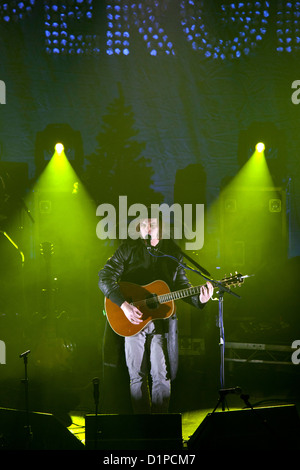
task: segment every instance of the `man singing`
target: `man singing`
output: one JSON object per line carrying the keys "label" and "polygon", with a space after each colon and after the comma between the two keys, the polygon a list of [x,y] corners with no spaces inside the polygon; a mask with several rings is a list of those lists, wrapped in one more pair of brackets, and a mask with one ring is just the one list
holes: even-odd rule
{"label": "man singing", "polygon": [[[121,308],[120,315],[125,315],[131,323],[137,325],[142,322],[142,313],[138,308],[130,304],[121,293],[118,282],[125,281],[141,285],[145,285],[157,280],[165,281],[169,287],[171,291],[185,289],[191,286],[184,269],[176,261],[182,262],[182,255],[178,246],[170,239],[162,239],[158,218],[146,218],[139,221],[140,238],[136,240],[129,239],[123,242],[99,273],[99,287],[105,296]],[[130,381],[130,389],[133,409],[133,413],[167,413],[170,401],[172,364],[176,363],[176,347],[177,323],[176,314],[168,319],[160,319],[152,321],[135,336],[125,336],[125,355]],[[213,294],[213,285],[208,281],[201,289],[200,294],[183,299],[198,308],[203,308]],[[172,256],[172,258],[160,256],[151,255],[147,246],[149,236],[151,240],[151,246],[163,253]],[[151,377],[151,392],[149,388],[149,373]]]}

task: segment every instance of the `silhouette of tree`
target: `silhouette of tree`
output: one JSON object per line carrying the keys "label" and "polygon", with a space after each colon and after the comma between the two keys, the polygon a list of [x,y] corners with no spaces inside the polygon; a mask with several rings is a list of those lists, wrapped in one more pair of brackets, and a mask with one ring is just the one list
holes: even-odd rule
{"label": "silhouette of tree", "polygon": [[135,139],[140,132],[134,127],[135,123],[134,114],[130,105],[126,105],[122,87],[118,83],[119,96],[110,103],[107,109],[108,113],[102,116],[103,125],[96,138],[98,144],[95,152],[87,157],[89,164],[85,173],[85,182],[93,197],[99,203],[110,203],[118,206],[119,196],[127,196],[128,205],[138,202],[149,205],[153,202],[160,202],[162,197],[151,188],[153,171],[150,165],[151,161],[140,154],[146,149],[146,144]]}

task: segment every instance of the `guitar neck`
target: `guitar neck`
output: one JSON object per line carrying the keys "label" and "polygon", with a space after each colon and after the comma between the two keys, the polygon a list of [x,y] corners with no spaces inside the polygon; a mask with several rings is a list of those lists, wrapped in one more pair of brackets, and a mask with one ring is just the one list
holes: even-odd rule
{"label": "guitar neck", "polygon": [[[157,295],[157,299],[160,303],[164,303],[195,295],[199,294],[203,285],[198,285],[200,286],[191,287],[176,291],[167,293],[168,294]],[[231,286],[235,287],[236,285],[240,286],[244,282],[244,278],[249,276],[243,276],[237,272],[234,276],[231,275],[230,277],[224,278],[220,281],[217,282],[222,285],[226,286]]]}
{"label": "guitar neck", "polygon": [[159,302],[160,303],[164,303],[172,301],[172,300],[176,300],[195,295],[199,294],[201,289],[202,285],[192,287],[172,292],[171,292],[167,294],[158,295],[157,298]]}

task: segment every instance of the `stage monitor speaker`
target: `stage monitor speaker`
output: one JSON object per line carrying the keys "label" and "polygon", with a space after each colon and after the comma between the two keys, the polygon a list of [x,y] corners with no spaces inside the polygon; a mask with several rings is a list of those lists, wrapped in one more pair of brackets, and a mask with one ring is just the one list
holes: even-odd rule
{"label": "stage monitor speaker", "polygon": [[115,450],[178,450],[182,449],[182,429],[181,414],[172,414],[133,415],[99,414],[101,415],[89,414],[85,416],[85,443],[86,449]]}
{"label": "stage monitor speaker", "polygon": [[283,262],[287,256],[287,245],[288,239],[286,213],[286,193],[282,188],[270,187],[254,187],[232,188],[228,186],[222,193],[220,197],[220,247],[222,267],[226,271],[231,269],[244,270],[258,272],[258,268],[274,258],[275,252],[277,261]]}
{"label": "stage monitor speaker", "polygon": [[189,440],[187,446],[190,451],[195,451],[213,449],[242,449],[244,448],[256,450],[281,449],[295,449],[299,446],[300,432],[300,421],[295,404],[279,406],[239,410],[219,412],[208,414]]}
{"label": "stage monitor speaker", "polygon": [[[35,412],[29,412],[27,420],[27,412],[13,409],[3,409],[0,409],[0,450],[83,450],[85,447],[60,421],[51,414]],[[28,427],[31,432],[31,436],[28,432]]]}

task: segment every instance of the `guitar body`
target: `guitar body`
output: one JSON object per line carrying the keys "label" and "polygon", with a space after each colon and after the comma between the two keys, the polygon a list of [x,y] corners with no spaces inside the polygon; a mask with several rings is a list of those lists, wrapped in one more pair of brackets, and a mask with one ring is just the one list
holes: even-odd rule
{"label": "guitar body", "polygon": [[[190,287],[171,293],[169,287],[164,281],[158,280],[143,286],[128,282],[120,282],[119,287],[124,297],[128,302],[133,304],[143,313],[142,322],[137,325],[132,324],[127,318],[121,308],[105,297],[105,307],[107,318],[111,327],[118,335],[126,337],[135,335],[144,329],[149,322],[159,319],[166,319],[172,316],[175,311],[175,305],[174,300],[195,295],[199,295],[202,286]],[[224,279],[219,283],[224,286],[239,286],[243,283],[246,276],[236,273],[235,275]]]}
{"label": "guitar body", "polygon": [[169,294],[170,290],[168,286],[164,281],[157,280],[149,284],[142,286],[128,282],[120,282],[119,285],[122,293],[127,301],[134,304],[143,314],[143,321],[137,325],[132,324],[127,318],[121,308],[107,298],[105,298],[105,309],[108,321],[112,329],[120,336],[134,336],[145,328],[149,322],[159,319],[166,319],[172,316],[175,311],[175,305],[174,300],[163,303],[159,303],[155,296]]}

